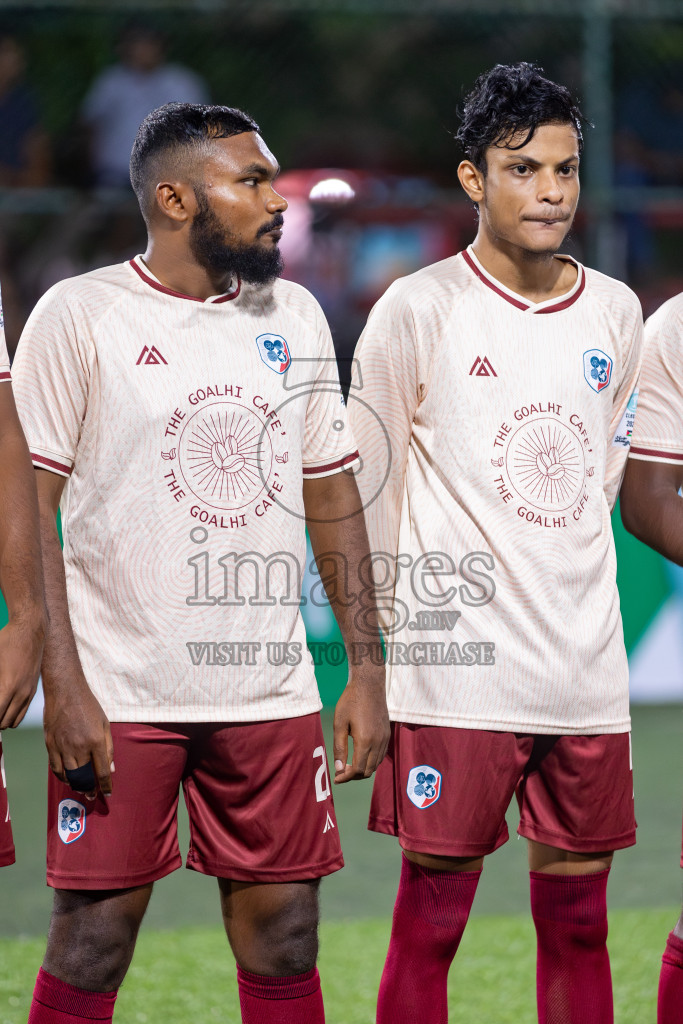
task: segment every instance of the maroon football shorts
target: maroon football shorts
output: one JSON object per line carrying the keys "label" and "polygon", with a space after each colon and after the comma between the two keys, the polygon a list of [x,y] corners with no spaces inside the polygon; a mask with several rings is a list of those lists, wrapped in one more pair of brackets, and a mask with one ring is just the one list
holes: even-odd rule
{"label": "maroon football shorts", "polygon": [[0,738],[0,867],[15,863],[15,851],[13,841],[8,802],[2,745]]}
{"label": "maroon football shorts", "polygon": [[296,718],[243,724],[206,723],[186,725],[112,723],[115,767],[112,796],[91,801],[50,775],[48,798],[48,884],[59,889],[114,889],[147,884],[182,866],[177,836],[177,808],[181,784],[190,819],[190,846],[185,866],[205,874],[248,882],[287,882],[321,877],[342,868],[343,864],[319,714]]}
{"label": "maroon football shorts", "polygon": [[478,857],[491,853],[509,839],[504,815],[515,792],[520,808],[519,835],[543,844],[579,853],[597,853],[626,847],[636,843],[630,744],[630,734],[545,736],[398,723],[392,723],[392,737],[388,753],[377,771],[371,804],[369,829],[398,836],[402,848],[415,852],[455,857]]}

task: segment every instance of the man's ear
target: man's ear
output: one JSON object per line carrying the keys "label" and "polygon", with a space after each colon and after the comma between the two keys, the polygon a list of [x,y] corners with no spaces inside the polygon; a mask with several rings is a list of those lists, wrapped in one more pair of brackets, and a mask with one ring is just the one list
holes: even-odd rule
{"label": "man's ear", "polygon": [[484,175],[470,160],[465,160],[460,163],[457,173],[460,183],[466,193],[472,202],[477,204],[483,200],[484,196]]}
{"label": "man's ear", "polygon": [[160,213],[174,221],[181,224],[193,219],[197,206],[194,190],[187,182],[171,181],[157,183],[155,191],[156,206]]}

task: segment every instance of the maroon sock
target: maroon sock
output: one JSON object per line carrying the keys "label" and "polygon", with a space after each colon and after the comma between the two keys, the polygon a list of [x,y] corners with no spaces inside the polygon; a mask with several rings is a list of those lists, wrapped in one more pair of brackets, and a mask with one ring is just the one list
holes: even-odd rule
{"label": "maroon sock", "polygon": [[319,974],[317,968],[303,974],[286,977],[274,977],[257,975],[243,970],[238,964],[237,972],[241,1011],[243,1024],[324,1024],[325,1018]]}
{"label": "maroon sock", "polygon": [[400,882],[394,910],[391,939],[379,991],[377,1017],[378,1024],[413,1024],[425,1020],[432,1024],[446,1024],[448,1017],[447,994],[447,975],[466,925],[481,871],[463,872],[449,872],[425,868],[410,861],[404,855]]}
{"label": "maroon sock", "polygon": [[683,1024],[683,941],[672,931],[668,937],[666,947],[662,959],[662,966],[660,975],[658,997],[657,1024]]}
{"label": "maroon sock", "polygon": [[610,1024],[613,1020],[613,1004],[610,966],[606,943],[607,929],[606,891],[609,869],[585,875],[557,875],[531,871],[531,908],[537,934],[537,999],[539,1024]]}
{"label": "maroon sock", "polygon": [[117,991],[103,993],[84,990],[63,982],[45,971],[41,968],[38,974],[27,1024],[82,1024],[83,1020],[111,1023],[113,1016]]}

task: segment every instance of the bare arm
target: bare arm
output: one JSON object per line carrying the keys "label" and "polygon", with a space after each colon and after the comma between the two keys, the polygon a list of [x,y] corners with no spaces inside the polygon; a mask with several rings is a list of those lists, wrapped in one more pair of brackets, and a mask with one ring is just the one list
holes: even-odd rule
{"label": "bare arm", "polygon": [[672,561],[683,566],[683,500],[678,492],[683,483],[683,465],[629,458],[620,496],[620,505],[623,524],[628,531]]}
{"label": "bare arm", "polygon": [[0,729],[17,726],[24,716],[37,686],[46,625],[46,614],[41,566],[37,503],[33,470],[30,456],[16,410],[11,385],[1,383],[0,388],[0,562],[0,584],[8,609],[8,623],[0,633]]}
{"label": "bare arm", "polygon": [[[100,791],[106,795],[112,791],[110,768],[113,758],[113,747],[108,720],[85,680],[69,616],[64,564],[56,523],[56,517],[65,480],[62,476],[43,470],[36,470],[47,605],[50,618],[43,661],[43,683],[45,698],[45,737],[52,771],[63,781],[67,781],[64,772],[92,762]],[[94,791],[85,795],[94,797]]]}
{"label": "bare arm", "polygon": [[[352,472],[341,472],[324,478],[304,481],[303,494],[308,529],[312,547],[331,605],[340,627],[349,659],[349,681],[337,704],[334,722],[335,783],[371,776],[385,756],[390,734],[385,687],[385,672],[370,572],[370,552],[360,498]],[[348,735],[353,737],[353,763],[347,766]]]}

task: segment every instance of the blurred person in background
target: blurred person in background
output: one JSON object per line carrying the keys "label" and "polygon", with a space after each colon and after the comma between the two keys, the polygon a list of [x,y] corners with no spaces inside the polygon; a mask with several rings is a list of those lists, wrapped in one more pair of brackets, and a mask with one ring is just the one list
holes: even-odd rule
{"label": "blurred person in background", "polygon": [[138,128],[147,114],[168,102],[179,101],[204,104],[209,98],[209,88],[199,75],[183,66],[166,62],[166,46],[162,34],[153,27],[136,23],[128,26],[122,34],[119,44],[120,62],[103,70],[94,80],[82,106],[82,118],[91,135],[90,154],[95,185],[129,189],[129,157]]}
{"label": "blurred person in background", "polygon": [[[620,497],[621,516],[627,530],[674,563],[683,567],[683,499],[679,493],[683,483],[683,293],[669,300],[647,321],[645,332],[645,354],[639,388],[639,405],[634,427],[628,463]],[[658,1024],[679,1024],[683,1019],[683,913],[668,938],[661,966],[658,1002]]]}
{"label": "blurred person in background", "polygon": [[11,35],[0,35],[0,148],[0,187],[40,187],[49,183],[51,162],[48,139],[40,124],[37,102],[32,90],[24,81],[26,62],[24,50],[19,41]]}

